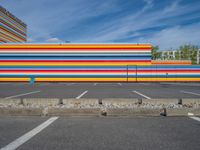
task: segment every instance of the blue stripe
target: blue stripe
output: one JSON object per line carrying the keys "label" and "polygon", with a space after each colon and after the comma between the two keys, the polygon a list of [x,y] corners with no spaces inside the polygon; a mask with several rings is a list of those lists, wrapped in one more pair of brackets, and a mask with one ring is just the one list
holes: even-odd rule
{"label": "blue stripe", "polygon": [[[180,74],[174,75],[158,75],[154,74],[150,75],[138,75],[137,73],[137,78],[138,77],[144,78],[142,77],[147,78],[154,78],[152,77],[157,78],[170,78],[168,77],[175,78],[179,78],[184,77],[182,78],[187,77],[196,77],[200,78],[200,74],[196,75],[191,75],[193,74],[189,75],[191,74],[187,75]],[[132,77],[136,77],[135,75],[129,75],[130,77],[134,76]]]}
{"label": "blue stripe", "polygon": [[108,59],[116,58],[129,59],[133,58],[134,59],[147,59],[145,58],[151,59],[151,57],[149,56],[34,56],[36,57],[32,56],[22,56],[24,57],[18,56],[1,56],[0,54],[0,59],[26,59],[24,58],[29,59],[80,59],[78,58],[83,59],[81,58],[90,59],[99,59],[103,58]]}
{"label": "blue stripe", "polygon": [[5,78],[10,77],[48,77],[46,78],[51,77],[56,77],[54,78],[58,77],[63,78],[61,77],[76,78],[88,78],[86,77],[91,78],[123,78],[128,76],[124,75],[13,75],[9,74],[3,75],[0,74],[0,77],[7,77]]}
{"label": "blue stripe", "polygon": [[0,51],[0,56],[7,57],[18,57],[16,56],[25,57],[29,57],[27,56],[36,57],[53,57],[51,56],[55,57],[59,56],[66,57],[64,56],[71,57],[86,57],[84,56],[90,57],[88,56],[93,57],[107,57],[105,56],[109,57],[111,56],[120,57],[151,57],[151,54],[138,54],[128,53],[124,54],[116,53],[111,53],[113,54],[109,53],[104,54],[102,53],[77,53],[79,54],[74,53],[70,53],[66,52],[67,53],[51,54],[41,54],[43,53],[39,54],[32,53],[26,54],[15,54],[1,53]]}
{"label": "blue stripe", "polygon": [[16,68],[17,69],[21,68],[24,69],[22,68],[33,69],[47,69],[45,68],[50,69],[58,69],[56,68],[61,69],[69,69],[67,68],[71,69],[75,69],[73,68],[78,69],[87,69],[87,68],[91,69],[95,68],[94,69],[102,68],[101,69],[107,68],[105,69],[113,69],[111,68],[116,69],[125,69],[128,67],[124,66],[0,66],[0,70],[1,68],[4,69],[8,68],[12,69]]}
{"label": "blue stripe", "polygon": [[[0,77],[58,77],[62,78],[60,77],[76,78],[94,77],[105,78],[125,78],[128,76],[126,75],[58,75],[60,74],[56,75],[41,75],[43,74],[39,75],[23,75],[25,74],[19,75],[6,74],[4,75],[0,74]],[[200,78],[200,75],[166,75],[168,76],[164,75],[128,75],[129,78],[137,78],[135,77],[140,78],[171,78],[169,77],[174,78],[194,78],[192,77]]]}

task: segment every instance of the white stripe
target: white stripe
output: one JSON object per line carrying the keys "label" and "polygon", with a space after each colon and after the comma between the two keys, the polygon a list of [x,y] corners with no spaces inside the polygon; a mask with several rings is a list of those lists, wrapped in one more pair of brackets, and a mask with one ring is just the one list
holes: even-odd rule
{"label": "white stripe", "polygon": [[200,94],[192,92],[186,91],[179,91],[182,93],[190,94],[198,96],[200,96]]}
{"label": "white stripe", "polygon": [[[110,50],[101,51],[97,50],[91,51],[83,50],[85,51],[75,51],[71,50],[63,51],[59,50],[49,51],[38,50],[34,51],[31,50],[24,52],[26,51],[22,51],[18,50],[20,51],[12,50],[8,50],[10,51],[1,51],[0,53],[47,53],[49,54],[54,53],[58,54],[56,53],[66,53],[64,54],[71,53],[104,53],[102,54],[109,53],[130,53],[135,54],[133,53],[138,53],[142,54],[143,53],[150,54],[150,51],[149,50],[145,51],[147,50],[143,51],[137,50],[128,51],[124,50],[118,51],[108,51]],[[28,50],[28,48],[26,49]]]}
{"label": "white stripe", "polygon": [[16,149],[23,144],[29,140],[37,134],[47,127],[57,119],[59,118],[57,117],[52,117],[46,121],[32,130],[20,137],[6,146],[0,149],[3,150],[12,150]]}
{"label": "white stripe", "polygon": [[79,99],[87,93],[89,91],[86,91],[84,92],[80,95],[75,98],[78,99]]}
{"label": "white stripe", "polygon": [[11,96],[3,98],[5,99],[8,99],[17,97],[21,96],[28,95],[36,93],[39,93],[41,91],[35,91],[27,93]]}
{"label": "white stripe", "polygon": [[94,86],[98,85],[96,84],[98,83],[94,83]]}
{"label": "white stripe", "polygon": [[132,91],[135,93],[148,99],[152,99],[151,98],[137,91]]}
{"label": "white stripe", "polygon": [[190,118],[200,122],[200,118],[198,117],[188,117]]}
{"label": "white stripe", "polygon": [[120,84],[119,82],[118,85],[122,86],[121,82]]}
{"label": "white stripe", "polygon": [[103,73],[105,72],[99,73],[101,72],[97,73],[92,73],[94,72],[88,73],[81,73],[83,72],[75,73],[69,73],[65,72],[61,73],[62,72],[54,73],[50,73],[52,72],[46,73],[34,73],[36,72],[30,73],[22,73],[24,72],[20,73],[11,73],[7,72],[9,73],[1,73],[1,75],[81,75],[79,74],[84,75],[128,75],[125,73]]}

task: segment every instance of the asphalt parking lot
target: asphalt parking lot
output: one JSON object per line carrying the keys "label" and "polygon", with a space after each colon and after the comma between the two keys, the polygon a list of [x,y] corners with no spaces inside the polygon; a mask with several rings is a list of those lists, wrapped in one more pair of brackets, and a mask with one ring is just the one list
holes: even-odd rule
{"label": "asphalt parking lot", "polygon": [[[26,149],[47,149],[51,150],[62,149],[88,149],[108,149],[112,150],[123,149],[140,149],[144,150],[149,149],[161,149],[166,150],[170,149],[177,150],[200,150],[200,118],[195,116],[181,117],[99,117],[58,117],[54,116],[50,117],[16,117],[0,116],[0,147],[2,150],[13,149],[25,150]],[[143,98],[147,99],[162,98],[200,98],[200,83],[37,83],[33,85],[26,83],[0,83],[0,97],[5,99],[16,98],[74,98],[78,99],[85,98]]]}
{"label": "asphalt parking lot", "polygon": [[200,121],[192,119],[188,117],[136,117],[132,118],[94,117],[62,117],[58,118],[52,117],[51,118],[45,117],[0,117],[0,148],[18,148],[19,150],[36,149],[41,150],[46,149],[50,150],[63,149],[74,149],[78,150],[103,149],[115,150],[122,149],[126,150],[131,149],[140,149],[144,150],[151,149],[155,150],[159,149],[166,150],[170,149],[177,150],[200,150]]}
{"label": "asphalt parking lot", "polygon": [[26,83],[0,83],[0,98],[7,98],[5,99],[13,98],[79,98],[99,98],[97,99],[106,98],[144,98],[148,99],[159,98],[200,98],[200,83],[36,83],[33,85]]}

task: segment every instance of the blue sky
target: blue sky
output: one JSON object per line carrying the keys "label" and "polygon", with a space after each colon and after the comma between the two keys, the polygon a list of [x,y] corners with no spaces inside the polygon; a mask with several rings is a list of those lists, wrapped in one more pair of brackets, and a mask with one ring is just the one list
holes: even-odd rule
{"label": "blue sky", "polygon": [[183,44],[191,43],[200,46],[200,0],[0,0],[0,4],[26,23],[28,26],[28,41],[34,43],[34,42],[45,43],[49,42],[60,43],[67,41],[71,41],[71,43],[151,43],[154,45],[159,45],[161,50],[173,49],[178,47]]}

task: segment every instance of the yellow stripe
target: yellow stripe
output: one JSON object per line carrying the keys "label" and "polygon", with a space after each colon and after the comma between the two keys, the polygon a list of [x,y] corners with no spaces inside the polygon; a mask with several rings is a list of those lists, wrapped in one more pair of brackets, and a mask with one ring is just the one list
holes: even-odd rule
{"label": "yellow stripe", "polygon": [[[81,81],[100,81],[104,82],[103,81],[107,82],[111,81],[109,82],[116,81],[126,82],[127,80],[127,78],[37,78],[34,80],[39,81],[47,81],[51,82],[66,81],[71,81],[73,82],[78,81],[76,82]],[[167,78],[169,79],[163,78],[155,78],[157,79],[149,78],[137,78],[137,82],[150,82],[150,81],[154,82],[158,81],[159,82],[163,81],[167,82],[172,81],[176,81],[183,82],[188,81],[192,82],[196,81],[200,81],[200,78]],[[24,81],[29,82],[30,80],[30,78],[0,78],[0,82],[3,81]],[[130,78],[129,77],[128,82],[136,82],[136,78]]]}
{"label": "yellow stripe", "polygon": [[126,81],[126,78],[36,78],[35,81],[56,81],[54,82],[59,81],[73,81],[71,82],[78,81]]}
{"label": "yellow stripe", "polygon": [[120,66],[124,65],[122,66],[133,65],[151,65],[151,63],[144,63],[140,62],[142,63],[135,62],[135,63],[126,62],[120,63],[122,62],[118,62],[112,63],[108,62],[92,63],[94,62],[90,63],[84,63],[76,62],[78,63],[74,62],[73,63],[69,62],[65,62],[51,63],[52,62],[48,63],[49,62],[45,63],[46,62],[42,63],[30,62],[25,63],[13,62],[0,62],[0,66],[11,66],[9,65],[14,66],[85,66],[83,65],[90,66],[100,66],[104,65],[109,66]]}
{"label": "yellow stripe", "polygon": [[0,81],[8,81],[6,82],[13,81],[30,81],[30,78],[0,78]]}
{"label": "yellow stripe", "polygon": [[59,48],[106,48],[104,49],[109,48],[135,48],[139,49],[141,48],[145,48],[149,49],[152,48],[152,45],[148,44],[39,44],[41,45],[37,44],[18,44],[14,45],[8,44],[3,44],[5,45],[0,45],[0,48],[6,48],[4,49],[9,48],[56,48],[54,49]]}
{"label": "yellow stripe", "polygon": [[157,82],[162,81],[167,81],[165,82],[169,81],[167,82],[172,81],[184,81],[182,82],[187,81],[200,81],[200,78],[137,78],[137,81],[139,82],[148,81],[152,81],[152,82],[156,81],[154,82],[159,81]]}

